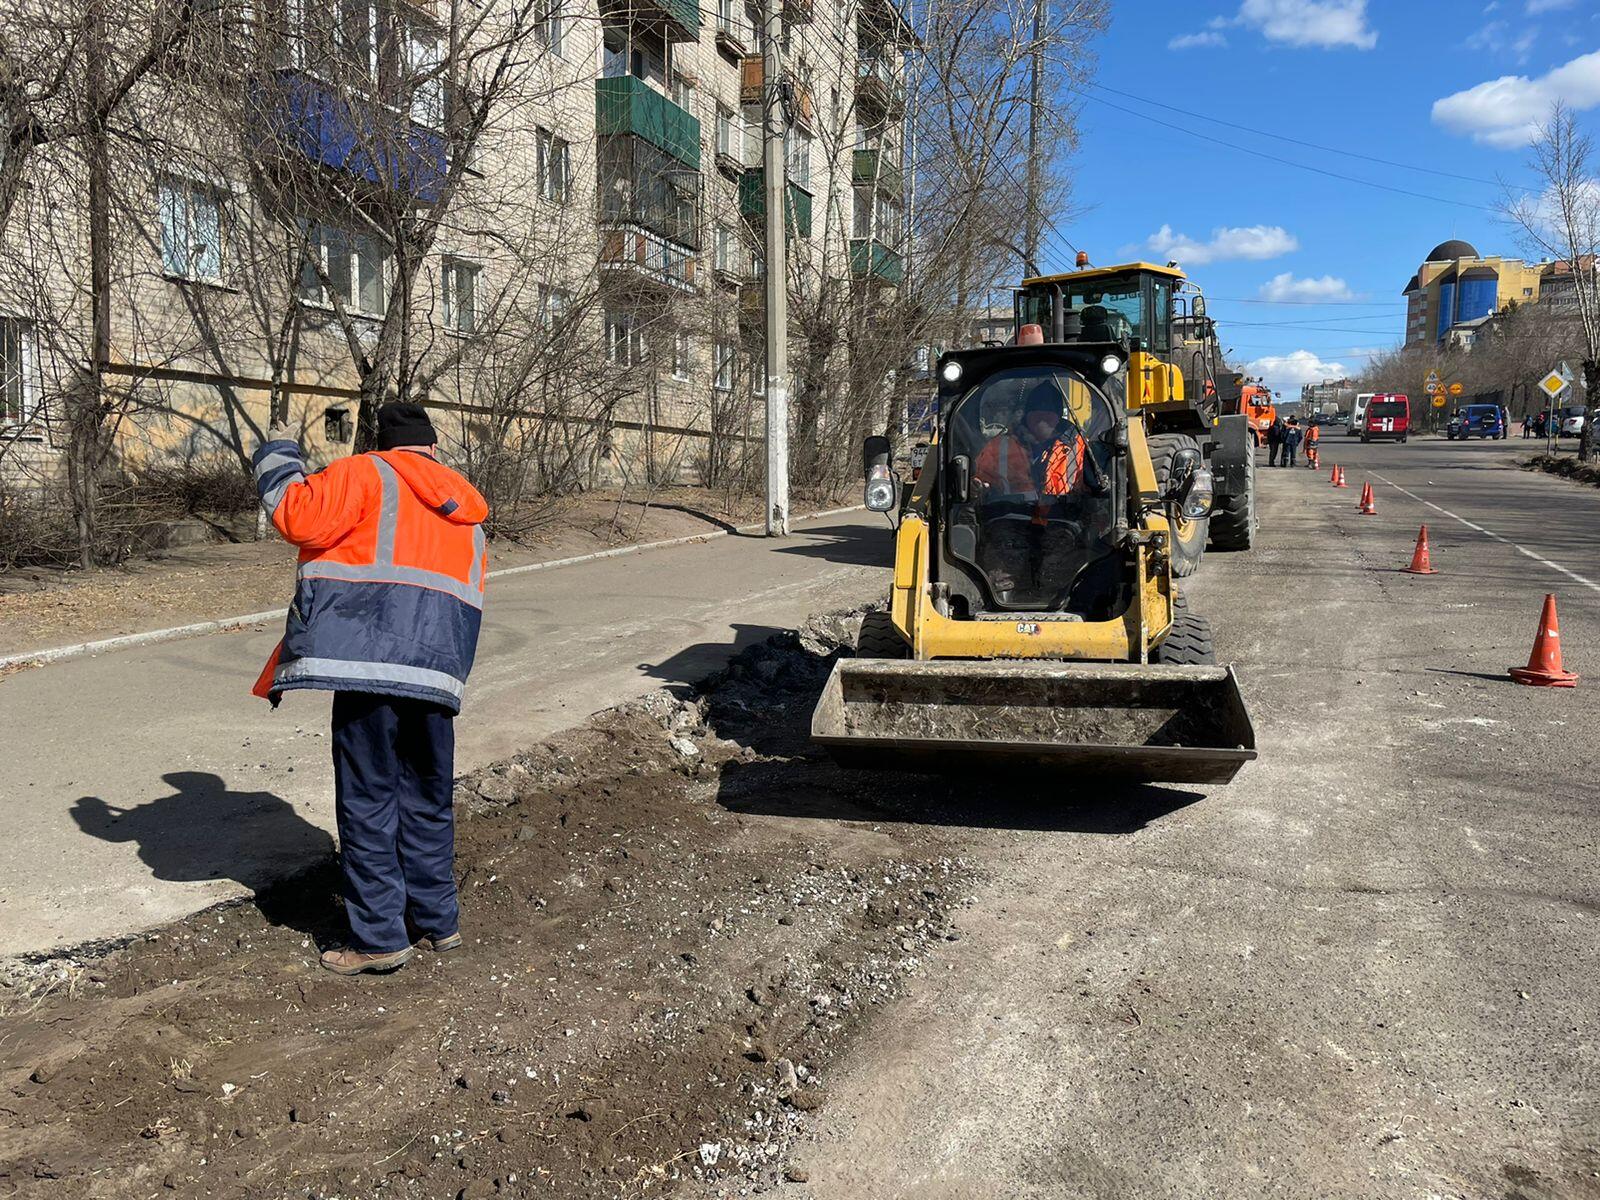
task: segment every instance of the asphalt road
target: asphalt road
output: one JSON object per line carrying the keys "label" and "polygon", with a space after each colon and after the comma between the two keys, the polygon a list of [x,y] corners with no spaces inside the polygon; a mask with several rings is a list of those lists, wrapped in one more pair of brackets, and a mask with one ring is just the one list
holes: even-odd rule
{"label": "asphalt road", "polygon": [[[0,719],[6,762],[0,776],[0,954],[36,951],[123,935],[181,916],[298,871],[329,853],[333,823],[327,694],[292,693],[276,711],[247,693],[282,629],[275,626],[80,659],[21,672],[0,681]],[[652,689],[697,681],[744,647],[821,610],[860,604],[883,594],[888,529],[882,516],[859,513],[802,524],[786,542],[739,536],[491,581],[478,659],[458,728],[458,771],[504,758],[598,711]]]}
{"label": "asphalt road", "polygon": [[[1596,774],[1600,751],[1600,492],[1514,469],[1518,443],[1359,445],[1330,438],[1323,459],[1348,466],[1351,489],[1331,490],[1326,472],[1263,470],[1264,535],[1253,553],[1209,556],[1190,590],[1194,608],[1213,617],[1222,657],[1238,664],[1262,753],[1229,787],[1092,791],[1006,828],[1004,781],[978,788],[964,813],[918,812],[915,794],[891,799],[897,822],[971,823],[965,845],[986,879],[950,944],[830,1080],[820,1139],[797,1150],[811,1180],[804,1194],[829,1200],[1275,1196],[1283,1197],[1600,1197],[1600,866]],[[1506,666],[1526,662],[1545,592],[1556,592],[1567,666],[1584,674],[1577,690],[1519,688],[1505,679]],[[1426,520],[1437,577],[1400,574]],[[1359,487],[1372,479],[1378,515],[1356,515]]]}

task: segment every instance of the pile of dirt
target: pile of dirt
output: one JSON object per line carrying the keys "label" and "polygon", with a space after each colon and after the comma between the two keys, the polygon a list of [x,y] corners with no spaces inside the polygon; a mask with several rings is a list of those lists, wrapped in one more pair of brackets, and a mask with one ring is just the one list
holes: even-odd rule
{"label": "pile of dirt", "polygon": [[749,650],[696,697],[657,694],[459,783],[458,859],[467,946],[453,955],[423,955],[389,978],[338,979],[318,969],[317,953],[342,933],[332,863],[241,904],[210,910],[112,949],[7,965],[0,979],[0,1195],[22,1197],[636,1196],[669,1193],[691,1179],[751,1192],[783,1184],[787,1151],[826,1098],[829,1064],[951,928],[970,876],[938,827],[878,824],[869,791],[816,756],[805,739],[809,708],[836,653],[860,620],[845,614]]}
{"label": "pile of dirt", "polygon": [[1523,468],[1559,476],[1592,486],[1600,486],[1600,466],[1582,463],[1575,457],[1541,454],[1523,462]]}

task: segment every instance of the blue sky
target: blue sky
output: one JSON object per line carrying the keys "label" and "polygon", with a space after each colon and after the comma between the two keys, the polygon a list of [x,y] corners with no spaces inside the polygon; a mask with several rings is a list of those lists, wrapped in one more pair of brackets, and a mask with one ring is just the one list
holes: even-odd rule
{"label": "blue sky", "polygon": [[[1524,247],[1493,209],[1506,186],[1526,187],[1527,129],[1559,95],[1600,142],[1600,0],[1120,0],[1098,49],[1097,84],[1081,102],[1081,149],[1068,163],[1080,211],[1058,224],[1043,254],[1046,267],[1071,268],[1071,242],[1102,264],[1136,257],[1179,260],[1207,293],[1226,346],[1293,399],[1302,382],[1360,370],[1368,353],[1401,341],[1405,317],[1400,290],[1430,248],[1449,238],[1464,238],[1484,254],[1524,255]],[[1198,134],[1299,164],[1420,195],[1405,195],[1323,175],[1203,140]],[[1219,121],[1406,165],[1394,166],[1267,137]]]}

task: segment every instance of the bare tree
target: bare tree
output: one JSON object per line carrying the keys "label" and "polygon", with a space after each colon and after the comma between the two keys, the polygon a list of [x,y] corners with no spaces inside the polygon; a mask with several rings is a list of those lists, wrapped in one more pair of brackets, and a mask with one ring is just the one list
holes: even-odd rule
{"label": "bare tree", "polygon": [[1576,318],[1582,334],[1582,373],[1587,414],[1579,450],[1581,458],[1591,457],[1595,443],[1593,432],[1596,417],[1600,412],[1600,288],[1596,285],[1595,264],[1600,252],[1600,178],[1592,139],[1580,129],[1572,110],[1558,100],[1533,138],[1529,166],[1543,187],[1538,193],[1510,198],[1502,204],[1505,216],[1517,227],[1526,241],[1544,256],[1565,263],[1574,277]]}

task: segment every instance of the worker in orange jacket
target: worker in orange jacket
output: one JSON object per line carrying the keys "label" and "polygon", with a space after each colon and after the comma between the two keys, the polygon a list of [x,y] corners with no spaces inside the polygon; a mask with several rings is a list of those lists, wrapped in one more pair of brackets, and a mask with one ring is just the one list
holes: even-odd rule
{"label": "worker in orange jacket", "polygon": [[1305,434],[1305,455],[1308,467],[1314,470],[1319,468],[1319,454],[1320,426],[1314,419]]}
{"label": "worker in orange jacket", "polygon": [[476,651],[484,597],[486,503],[468,482],[436,459],[436,432],[421,405],[390,403],[377,410],[377,451],[339,459],[320,471],[308,473],[293,432],[275,427],[253,458],[257,494],[277,531],[300,549],[295,596],[283,638],[253,690],[277,704],[285,690],[312,689],[333,691],[332,735],[340,856],[351,946],[324,952],[321,965],[339,974],[391,971],[406,963],[420,943],[443,953],[461,945],[454,867],[454,722]]}

